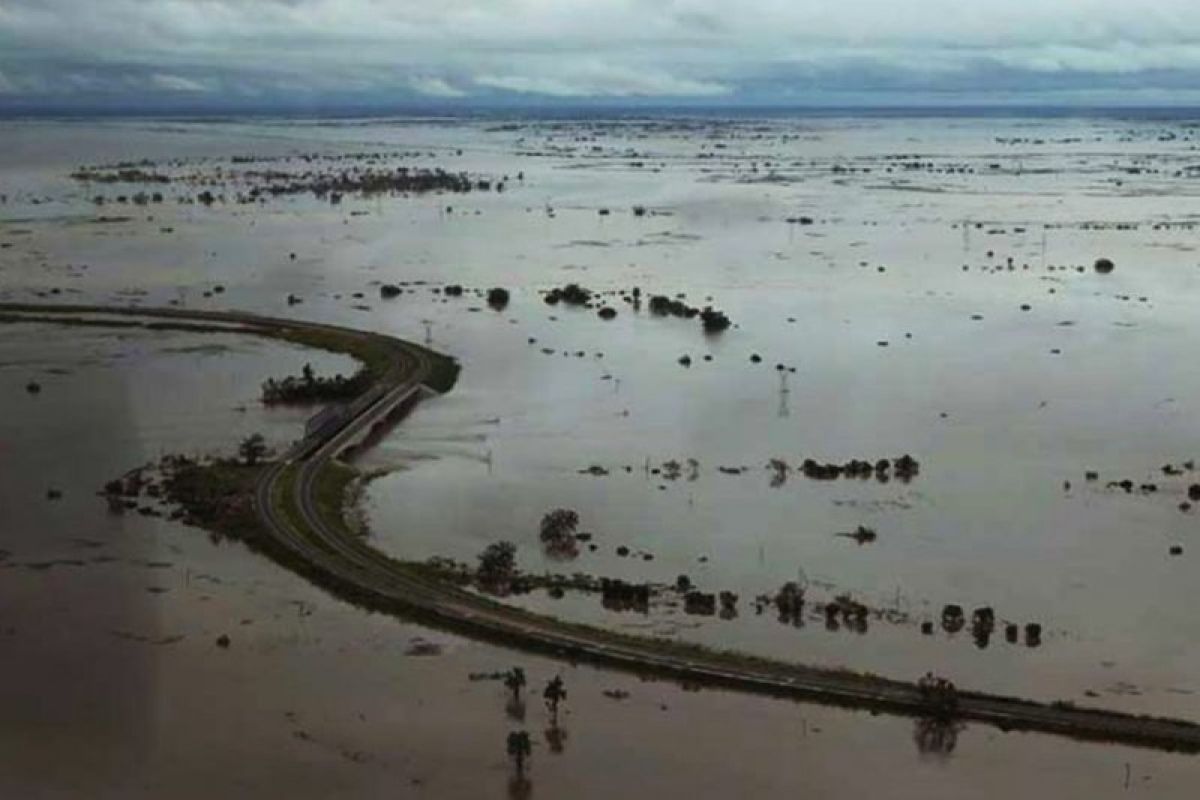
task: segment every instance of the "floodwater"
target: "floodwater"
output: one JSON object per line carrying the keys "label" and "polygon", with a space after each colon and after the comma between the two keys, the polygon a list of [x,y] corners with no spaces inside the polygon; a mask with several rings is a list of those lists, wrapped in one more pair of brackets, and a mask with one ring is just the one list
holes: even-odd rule
{"label": "floodwater", "polygon": [[[1104,119],[829,119],[654,122],[121,122],[0,124],[0,299],[232,308],[330,321],[426,340],[464,363],[455,391],[423,404],[362,463],[391,471],[372,482],[364,502],[376,545],[405,559],[443,555],[469,561],[492,540],[516,541],[522,567],[671,583],[683,573],[702,589],[740,594],[737,619],[698,617],[661,603],[647,615],[607,612],[590,596],[513,600],[573,619],[909,679],[932,669],[967,687],[1200,720],[1200,624],[1193,614],[1196,512],[1178,509],[1200,474],[1164,475],[1160,467],[1196,458],[1200,373],[1190,368],[1194,298],[1200,289],[1193,129],[1183,122]],[[299,434],[305,411],[261,409],[257,384],[311,362],[321,372],[345,371],[346,360],[240,337],[116,332],[7,325],[0,345],[3,589],[5,744],[0,788],[32,796],[262,795],[284,783],[290,795],[506,796],[504,689],[466,676],[524,663],[533,680],[527,725],[535,734],[533,796],[792,791],[847,797],[887,786],[891,796],[1105,795],[1138,790],[1149,796],[1183,796],[1198,774],[1195,759],[966,728],[950,756],[918,752],[912,722],[677,687],[527,657],[352,610],[242,549],[153,517],[110,517],[95,492],[105,481],[166,452],[229,452],[255,429],[279,447]],[[172,183],[163,205],[94,207],[89,198],[137,187],[83,187],[68,176],[76,167],[147,158],[177,172],[231,166],[232,157],[403,151],[394,162],[509,177],[504,193],[361,199],[274,198],[261,205],[178,205]],[[602,292],[637,287],[725,310],[736,327],[705,337],[697,321],[655,317],[610,295],[617,319],[542,301],[537,291],[571,282]],[[811,621],[798,628],[755,614],[750,599],[799,577],[818,602],[843,593],[892,613],[861,634]],[[794,471],[774,486],[766,462],[896,457],[907,452],[921,463],[913,481],[813,481]],[[1040,647],[919,629],[948,603],[994,607],[998,620],[1044,625]],[[538,520],[558,506],[576,509],[597,548],[564,563],[540,553]],[[546,744],[539,682],[562,669],[570,693],[562,754]],[[380,300],[379,281],[510,288],[513,302],[499,313],[473,295],[446,299],[422,285],[394,300]],[[697,466],[674,481],[652,471],[671,459]],[[837,535],[861,524],[879,533],[868,545]],[[408,655],[416,640],[441,644],[439,655]],[[1117,263],[1110,276],[1090,269],[1101,255]],[[1130,478],[1133,494],[1106,483]]]}

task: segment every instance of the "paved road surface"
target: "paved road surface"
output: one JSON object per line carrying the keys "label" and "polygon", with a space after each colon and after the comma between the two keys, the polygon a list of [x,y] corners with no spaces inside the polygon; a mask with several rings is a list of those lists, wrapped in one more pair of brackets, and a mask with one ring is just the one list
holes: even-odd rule
{"label": "paved road surface", "polygon": [[[929,703],[915,683],[671,646],[646,638],[632,637],[572,624],[504,606],[396,562],[325,519],[316,507],[314,488],[321,470],[345,448],[400,405],[413,401],[432,371],[429,351],[391,337],[339,328],[340,333],[388,341],[394,362],[373,393],[353,403],[342,427],[327,428],[300,442],[266,471],[256,489],[257,504],[267,532],[330,582],[356,596],[367,596],[451,629],[517,647],[695,683],[919,717],[929,715]],[[1009,730],[1026,730],[1171,750],[1200,752],[1200,725],[1180,720],[1131,716],[1119,713],[960,691],[955,716]],[[259,317],[233,312],[207,312],[176,309],[116,309],[108,307],[36,306],[37,313],[112,314],[234,324],[246,328],[332,328],[312,323]],[[0,304],[0,312],[30,311],[31,307]],[[281,504],[293,504],[286,515]]]}

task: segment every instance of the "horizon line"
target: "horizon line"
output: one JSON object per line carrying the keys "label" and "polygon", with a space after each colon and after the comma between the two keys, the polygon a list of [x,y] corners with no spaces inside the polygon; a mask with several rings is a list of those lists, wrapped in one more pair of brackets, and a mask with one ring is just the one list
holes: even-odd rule
{"label": "horizon line", "polygon": [[24,102],[0,105],[0,119],[176,118],[215,119],[226,117],[273,117],[321,119],[454,118],[518,116],[558,116],[571,117],[603,115],[696,116],[749,116],[757,113],[768,116],[852,113],[867,115],[1012,114],[1099,116],[1162,115],[1178,118],[1189,115],[1200,116],[1200,104],[1160,103],[1005,102],[769,103],[698,103],[627,99],[561,102],[446,102],[358,103],[280,102],[256,104],[217,103],[163,104],[91,104]]}

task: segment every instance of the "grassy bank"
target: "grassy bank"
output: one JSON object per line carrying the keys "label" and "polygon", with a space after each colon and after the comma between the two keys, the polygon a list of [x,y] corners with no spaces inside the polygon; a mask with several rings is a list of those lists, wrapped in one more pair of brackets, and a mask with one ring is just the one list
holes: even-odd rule
{"label": "grassy bank", "polygon": [[[247,334],[266,337],[298,345],[346,355],[357,361],[372,383],[385,377],[397,361],[402,348],[421,351],[429,362],[430,372],[424,383],[438,393],[447,392],[455,385],[460,369],[458,362],[451,357],[383,334],[297,320],[294,324],[246,313],[166,308],[113,307],[78,305],[0,304],[0,324],[28,322],[45,323],[79,327],[137,329],[156,331]],[[108,319],[86,318],[85,314],[104,314]],[[114,319],[110,317],[128,317],[132,319]]]}
{"label": "grassy bank", "polygon": [[313,498],[317,513],[328,527],[346,537],[355,536],[346,521],[346,507],[350,486],[359,476],[358,470],[336,460],[325,464],[316,476],[313,489]]}

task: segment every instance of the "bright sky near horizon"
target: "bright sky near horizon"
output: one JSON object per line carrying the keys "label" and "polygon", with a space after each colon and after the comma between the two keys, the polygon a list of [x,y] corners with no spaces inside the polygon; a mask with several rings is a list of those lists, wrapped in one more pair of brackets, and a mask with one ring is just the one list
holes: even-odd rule
{"label": "bright sky near horizon", "polygon": [[546,103],[639,100],[700,104],[977,103],[1187,104],[1200,102],[1200,2],[1193,0],[747,0],[192,0],[0,0],[0,105],[32,101],[61,103],[287,103],[319,98],[344,102]]}

